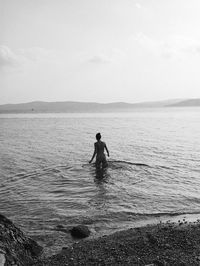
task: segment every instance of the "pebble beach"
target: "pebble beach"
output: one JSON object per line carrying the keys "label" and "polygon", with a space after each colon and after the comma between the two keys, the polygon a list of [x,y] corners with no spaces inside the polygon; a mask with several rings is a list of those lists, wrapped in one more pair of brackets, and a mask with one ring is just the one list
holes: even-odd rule
{"label": "pebble beach", "polygon": [[200,221],[198,220],[195,222],[180,221],[179,223],[162,223],[155,225],[150,225],[118,232],[108,236],[104,236],[93,240],[82,240],[69,247],[64,247],[60,253],[36,263],[35,265],[41,266],[56,265],[54,266],[75,265],[129,265],[162,266],[167,266],[178,265],[183,266],[196,265],[200,265]]}

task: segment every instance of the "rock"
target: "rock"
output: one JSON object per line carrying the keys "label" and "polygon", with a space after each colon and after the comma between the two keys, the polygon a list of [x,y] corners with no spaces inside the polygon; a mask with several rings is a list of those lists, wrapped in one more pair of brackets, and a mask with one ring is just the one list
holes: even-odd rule
{"label": "rock", "polygon": [[90,235],[90,231],[87,226],[83,225],[79,225],[74,227],[70,230],[72,236],[76,238],[84,238],[89,236]]}
{"label": "rock", "polygon": [[[8,219],[4,216],[0,214],[0,260],[3,261],[1,265],[26,265],[31,265],[39,256],[42,252],[42,247],[38,245],[35,241],[25,236],[23,232],[18,228]],[[5,259],[5,264],[4,262]]]}

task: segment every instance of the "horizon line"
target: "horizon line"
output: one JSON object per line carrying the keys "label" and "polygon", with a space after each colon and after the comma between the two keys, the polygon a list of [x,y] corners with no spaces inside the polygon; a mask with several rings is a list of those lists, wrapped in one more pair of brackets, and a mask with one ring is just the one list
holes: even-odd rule
{"label": "horizon line", "polygon": [[77,101],[73,100],[57,101],[59,100],[54,101],[38,100],[29,101],[25,102],[11,103],[0,103],[0,106],[5,105],[15,105],[22,104],[39,103],[77,103],[94,104],[102,104],[102,105],[119,103],[124,104],[135,104],[152,103],[158,102],[173,101],[178,101],[196,99],[200,99],[196,97],[192,98],[170,98],[158,100],[146,100],[134,102],[118,101],[105,102],[91,101]]}

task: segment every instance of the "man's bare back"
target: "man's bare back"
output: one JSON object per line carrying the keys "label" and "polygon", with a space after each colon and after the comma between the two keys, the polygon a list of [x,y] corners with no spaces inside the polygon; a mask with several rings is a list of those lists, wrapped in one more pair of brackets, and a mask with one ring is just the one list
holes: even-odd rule
{"label": "man's bare back", "polygon": [[107,162],[106,157],[104,151],[105,149],[106,151],[108,156],[109,156],[109,152],[108,150],[105,142],[101,141],[101,136],[99,132],[98,134],[96,134],[97,143],[96,141],[94,144],[94,152],[92,158],[89,162],[90,163],[92,162],[95,156],[96,156],[96,166],[99,167],[102,162],[103,167],[104,166],[107,166]]}

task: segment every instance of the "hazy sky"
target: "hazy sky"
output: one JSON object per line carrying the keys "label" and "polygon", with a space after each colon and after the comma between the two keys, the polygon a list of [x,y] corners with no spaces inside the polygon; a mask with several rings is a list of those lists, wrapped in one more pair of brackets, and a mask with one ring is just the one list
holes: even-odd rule
{"label": "hazy sky", "polygon": [[50,101],[85,101],[108,102],[118,101],[135,102],[176,98],[200,98],[200,0],[195,0],[0,0],[0,104],[25,102],[37,100]]}

